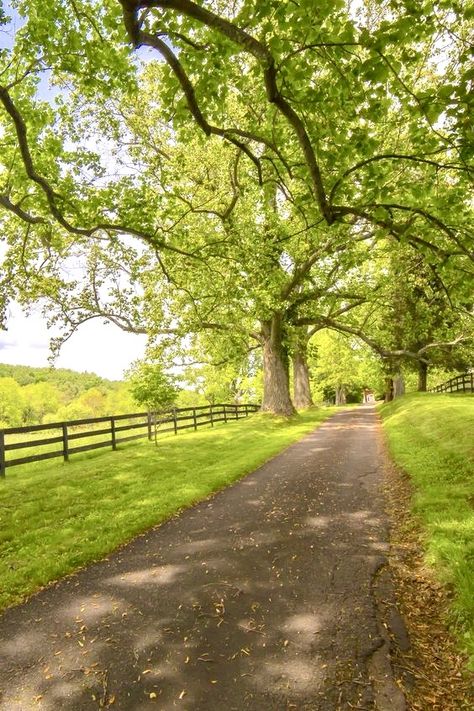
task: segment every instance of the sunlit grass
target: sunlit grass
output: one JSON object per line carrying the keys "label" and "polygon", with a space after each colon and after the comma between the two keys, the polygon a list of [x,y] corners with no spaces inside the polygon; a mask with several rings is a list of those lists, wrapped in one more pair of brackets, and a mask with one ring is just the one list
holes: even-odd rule
{"label": "sunlit grass", "polygon": [[421,393],[406,396],[380,408],[391,452],[395,460],[412,478],[415,490],[413,508],[425,528],[427,561],[437,570],[440,577],[454,588],[453,615],[455,625],[474,666],[474,416],[474,395],[458,395]]}
{"label": "sunlit grass", "polygon": [[143,441],[122,445],[117,452],[97,451],[72,457],[69,464],[54,460],[9,468],[5,480],[0,480],[0,609],[19,601],[42,586],[106,554],[135,535],[168,518],[177,511],[204,498],[250,472],[333,414],[335,408],[314,409],[288,420],[261,415],[204,430],[160,438],[157,445]]}

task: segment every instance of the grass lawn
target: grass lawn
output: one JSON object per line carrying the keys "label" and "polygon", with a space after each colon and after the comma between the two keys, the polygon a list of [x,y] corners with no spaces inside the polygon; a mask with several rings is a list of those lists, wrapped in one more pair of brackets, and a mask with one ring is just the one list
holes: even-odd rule
{"label": "grass lawn", "polygon": [[8,468],[6,478],[0,481],[0,609],[20,601],[41,587],[92,561],[99,559],[137,534],[168,518],[177,511],[204,498],[250,472],[313,429],[335,412],[336,408],[321,408],[287,419],[258,414],[247,419],[158,440],[158,445],[144,441],[122,445],[117,452],[98,451],[72,457],[69,464],[54,460]]}
{"label": "grass lawn", "polygon": [[414,487],[413,510],[424,528],[427,560],[435,569],[442,580],[454,589],[453,619],[464,649],[470,654],[471,665],[474,670],[474,418],[474,395],[417,393],[405,396],[379,408],[393,458],[411,477]]}

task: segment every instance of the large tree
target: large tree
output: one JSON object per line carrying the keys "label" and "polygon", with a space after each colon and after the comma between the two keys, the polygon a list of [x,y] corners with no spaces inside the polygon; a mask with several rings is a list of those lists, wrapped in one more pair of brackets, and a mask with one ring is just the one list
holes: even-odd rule
{"label": "large tree", "polygon": [[[283,2],[195,3],[188,0],[134,1],[55,0],[47,5],[33,0],[15,3],[26,19],[11,50],[2,54],[3,185],[0,202],[5,211],[2,226],[11,249],[5,265],[4,293],[57,300],[61,290],[75,291],[63,277],[73,254],[83,254],[90,279],[87,288],[61,303],[70,305],[66,320],[100,312],[104,289],[111,296],[115,311],[105,311],[125,328],[135,329],[143,313],[153,308],[156,332],[212,327],[216,333],[253,334],[263,347],[266,378],[264,409],[288,413],[292,410],[288,387],[288,358],[294,325],[329,323],[365,301],[365,291],[353,287],[357,271],[368,259],[366,244],[389,244],[392,251],[408,246],[435,270],[452,264],[452,272],[472,259],[472,206],[466,197],[472,178],[472,137],[467,119],[470,74],[466,45],[473,14],[461,16],[456,4],[370,2],[356,13],[343,3]],[[181,180],[164,168],[167,148],[195,146],[200,131],[210,152],[219,154],[218,141],[229,146],[236,169],[224,180],[202,176],[203,190],[214,194],[210,204],[197,204],[188,179],[189,163],[184,160]],[[55,97],[40,100],[42,72],[54,83]],[[151,128],[150,115],[169,128],[168,143]],[[137,291],[110,277],[124,266]],[[149,48],[146,83],[139,77],[143,47]]]}

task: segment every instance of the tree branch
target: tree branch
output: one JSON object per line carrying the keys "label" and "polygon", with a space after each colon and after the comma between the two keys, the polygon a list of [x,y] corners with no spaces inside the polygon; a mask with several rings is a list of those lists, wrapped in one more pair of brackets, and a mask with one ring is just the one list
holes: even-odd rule
{"label": "tree branch", "polygon": [[[27,176],[40,187],[46,197],[52,216],[69,233],[80,236],[91,237],[98,231],[104,231],[128,234],[138,238],[155,248],[160,248],[198,260],[202,259],[191,253],[187,252],[156,238],[156,235],[126,225],[110,223],[100,223],[90,228],[80,228],[73,225],[66,219],[57,205],[57,200],[62,198],[44,177],[36,170],[29,146],[26,124],[20,112],[13,101],[6,87],[0,86],[0,101],[14,124],[23,163]],[[34,218],[20,208],[4,196],[0,204],[30,224],[42,222],[47,222],[43,219]]]}
{"label": "tree branch", "polygon": [[445,164],[425,158],[404,154],[391,153],[373,156],[365,160],[359,162],[344,172],[341,176],[335,183],[330,191],[329,202],[332,205],[337,192],[344,179],[361,168],[374,162],[385,160],[402,160],[431,165],[438,169],[449,170],[459,170],[474,174],[474,170],[468,166],[455,164]]}
{"label": "tree branch", "polygon": [[304,155],[311,178],[313,191],[321,211],[327,223],[332,225],[334,217],[325,192],[321,173],[311,141],[301,118],[279,91],[276,79],[277,73],[274,57],[265,45],[231,22],[189,0],[120,0],[124,13],[124,22],[131,40],[136,47],[142,44],[153,46],[166,58],[186,94],[191,112],[202,129],[209,128],[195,99],[194,91],[183,69],[170,49],[157,35],[153,36],[141,31],[138,16],[138,11],[145,8],[168,9],[173,10],[195,19],[202,24],[217,31],[249,53],[262,64],[266,93],[269,103],[274,104],[293,129]]}
{"label": "tree branch", "polygon": [[0,204],[6,209],[12,212],[18,216],[23,221],[29,224],[43,224],[46,222],[43,218],[29,214],[20,207],[19,203],[13,203],[7,194],[0,194]]}

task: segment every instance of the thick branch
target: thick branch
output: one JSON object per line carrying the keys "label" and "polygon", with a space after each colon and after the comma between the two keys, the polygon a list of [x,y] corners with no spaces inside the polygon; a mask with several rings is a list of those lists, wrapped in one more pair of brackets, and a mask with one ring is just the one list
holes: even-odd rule
{"label": "thick branch", "polygon": [[[333,206],[333,210],[337,217],[348,215],[362,219],[373,225],[376,225],[383,228],[398,241],[405,237],[407,242],[416,249],[420,246],[425,247],[429,249],[436,254],[444,258],[461,254],[468,254],[465,248],[461,246],[461,252],[449,252],[422,238],[414,235],[405,235],[406,225],[395,225],[392,219],[385,219],[376,218],[364,209],[359,207],[341,206]],[[409,207],[396,205],[380,204],[363,205],[364,208],[375,208],[379,207],[399,209],[424,216],[430,221],[428,214],[424,211]],[[440,221],[433,216],[432,222],[445,231],[450,229]],[[446,233],[452,238],[452,232],[451,230]],[[433,221],[437,219],[437,224]]]}
{"label": "thick branch", "polygon": [[[150,8],[175,10],[217,31],[248,52],[262,64],[267,98],[270,103],[275,105],[291,126],[301,146],[311,178],[315,196],[326,222],[331,225],[334,221],[332,211],[328,203],[320,170],[311,141],[301,118],[281,93],[276,82],[277,72],[274,57],[265,45],[231,22],[204,8],[188,0],[120,0],[124,11],[124,22],[132,42],[137,46],[143,43],[156,48],[166,59],[173,70],[187,96],[188,104],[195,119],[204,131],[209,128],[196,101],[193,89],[182,67],[169,47],[156,35],[152,36],[140,30],[137,13],[139,9]],[[227,140],[233,140],[227,135]]]}
{"label": "thick branch", "polygon": [[44,224],[45,220],[40,217],[32,215],[28,213],[21,208],[19,204],[16,204],[11,201],[8,195],[4,194],[0,194],[0,204],[6,209],[12,212],[25,222],[29,224]]}
{"label": "thick branch", "polygon": [[427,344],[416,351],[412,351],[407,349],[389,349],[385,348],[376,341],[368,336],[360,329],[339,323],[332,318],[302,318],[295,321],[295,325],[308,325],[317,324],[319,327],[323,322],[326,327],[339,332],[353,335],[363,341],[384,359],[390,358],[405,357],[421,362],[429,364],[429,360],[423,355],[429,350],[435,348],[446,348],[453,347],[461,342],[474,340],[474,336],[459,336],[452,341],[444,342],[435,342]]}
{"label": "thick branch", "polygon": [[[0,86],[0,101],[11,118],[15,128],[23,163],[27,176],[40,187],[47,199],[51,214],[60,225],[70,233],[81,236],[92,237],[97,231],[105,231],[117,233],[125,233],[137,237],[157,249],[157,247],[199,260],[199,257],[171,245],[162,240],[158,240],[155,235],[126,225],[109,223],[100,223],[90,228],[78,228],[71,224],[65,217],[57,205],[57,200],[62,198],[44,177],[36,170],[29,146],[26,124],[20,112],[13,101],[8,91],[5,87]],[[36,218],[23,211],[19,206],[13,203],[4,195],[0,204],[11,211],[26,222],[32,224],[46,221],[41,218]]]}

